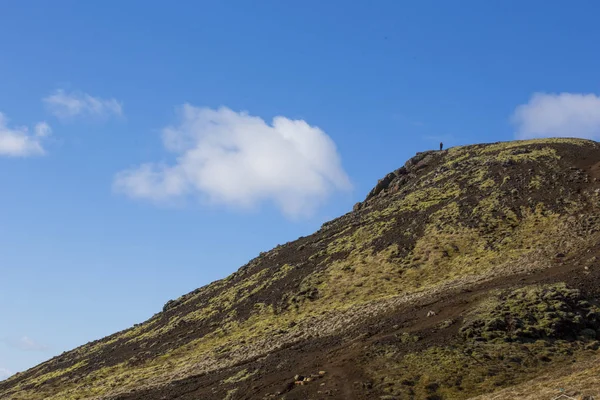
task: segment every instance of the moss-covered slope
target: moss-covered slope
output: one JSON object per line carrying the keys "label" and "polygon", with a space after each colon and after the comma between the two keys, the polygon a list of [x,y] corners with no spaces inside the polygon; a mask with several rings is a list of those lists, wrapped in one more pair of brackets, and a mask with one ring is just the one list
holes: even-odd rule
{"label": "moss-covered slope", "polygon": [[355,210],[324,225],[317,233],[265,252],[232,275],[167,303],[162,311],[144,323],[73,350],[0,383],[0,399],[319,399],[463,399],[497,391],[549,373],[559,374],[564,365],[584,364],[597,357],[599,331],[600,235],[600,145],[596,142],[571,139],[549,139],[457,147],[445,151],[420,153],[397,170],[383,178]]}

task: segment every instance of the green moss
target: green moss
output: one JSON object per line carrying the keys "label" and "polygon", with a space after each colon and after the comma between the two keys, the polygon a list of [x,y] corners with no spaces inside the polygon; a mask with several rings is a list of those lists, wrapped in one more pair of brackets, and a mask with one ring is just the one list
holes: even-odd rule
{"label": "green moss", "polygon": [[479,185],[479,187],[481,190],[485,190],[493,187],[497,184],[496,183],[493,179],[489,178],[487,179]]}
{"label": "green moss", "polygon": [[543,139],[521,140],[504,142],[494,143],[495,144],[477,145],[480,149],[480,153],[491,153],[525,147],[533,145],[569,144],[581,146],[588,146],[593,141],[573,138],[545,138]]}
{"label": "green moss", "polygon": [[235,398],[235,396],[239,389],[235,388],[228,391],[224,400],[234,400]]}
{"label": "green moss", "polygon": [[538,176],[536,176],[532,178],[529,183],[529,188],[539,190],[542,186],[542,181],[543,181],[542,177]]}
{"label": "green moss", "polygon": [[[524,344],[500,343],[467,344],[450,347],[433,346],[421,351],[404,354],[401,350],[403,344],[399,344],[396,352],[387,344],[385,357],[375,357],[368,369],[375,384],[375,388],[389,395],[399,398],[408,398],[425,399],[429,398],[458,399],[469,398],[528,380],[544,371],[549,371],[554,367],[589,357],[580,343],[556,342],[552,344],[542,341]],[[551,359],[542,355],[551,354]],[[374,350],[373,354],[379,354],[379,350]]]}
{"label": "green moss", "polygon": [[335,261],[321,274],[320,283],[317,288],[319,294],[317,302],[313,307],[334,309],[345,308],[379,298],[401,294],[402,271],[400,266],[390,259],[398,250],[395,244],[383,251],[375,253],[371,250],[355,251],[342,260]]}
{"label": "green moss", "polygon": [[518,151],[519,149],[504,150],[499,152],[495,157],[495,160],[499,162],[514,162],[533,161],[537,160],[541,158],[553,159],[557,160],[560,159],[555,149],[550,147],[545,147],[540,149],[533,149],[526,152]]}
{"label": "green moss", "polygon": [[423,211],[444,201],[456,199],[462,194],[462,189],[456,184],[448,183],[441,187],[426,187],[411,192],[400,201],[398,211],[402,212],[420,210],[418,211]]}
{"label": "green moss", "polygon": [[349,251],[367,246],[373,241],[384,234],[389,229],[394,225],[396,219],[390,218],[392,219],[384,219],[374,220],[363,226],[358,227],[352,234],[346,234],[351,228],[347,229],[334,240],[330,242],[327,248],[327,254],[331,255],[336,253]]}
{"label": "green moss", "polygon": [[420,337],[417,335],[411,334],[407,332],[403,332],[399,337],[401,343],[412,343],[416,342],[420,340]]}
{"label": "green moss", "polygon": [[467,151],[465,147],[455,147],[448,150],[449,160],[443,165],[451,170],[453,169],[462,163],[471,159],[473,155],[471,152]]}
{"label": "green moss", "polygon": [[233,384],[241,382],[246,380],[260,371],[256,370],[250,373],[246,369],[242,369],[235,374],[226,379],[221,382],[224,384]]}
{"label": "green moss", "polygon": [[[352,246],[343,247],[351,252],[345,259],[328,263],[322,271],[308,275],[300,286],[300,294],[305,298],[289,310],[274,311],[273,305],[259,304],[250,318],[245,321],[236,321],[232,305],[258,290],[266,290],[275,279],[280,279],[295,268],[290,265],[284,265],[270,276],[265,273],[257,273],[222,293],[228,316],[220,327],[204,337],[173,350],[144,364],[133,366],[126,363],[92,372],[76,385],[69,389],[64,386],[55,394],[48,392],[47,399],[62,399],[72,395],[108,393],[113,390],[154,383],[178,373],[183,373],[199,363],[237,352],[266,337],[274,337],[281,328],[323,312],[332,312],[379,299],[401,295],[442,285],[454,279],[461,279],[470,274],[481,274],[511,259],[517,259],[525,254],[527,245],[535,247],[536,241],[555,236],[559,241],[560,235],[553,235],[560,227],[558,216],[546,211],[542,204],[534,210],[523,210],[518,218],[518,226],[511,229],[510,240],[499,243],[500,238],[486,237],[475,228],[467,228],[455,222],[463,215],[457,202],[451,201],[431,215],[430,221],[408,257],[398,259],[399,249],[396,244],[376,253],[368,244],[388,227],[385,223],[372,231],[373,236],[365,235],[365,231],[352,236]],[[202,313],[215,312],[218,302],[214,301],[198,311]]]}
{"label": "green moss", "polygon": [[582,332],[590,328],[593,332],[600,327],[600,309],[584,300],[578,290],[566,288],[565,284],[561,284],[528,286],[517,290],[499,292],[481,304],[468,315],[461,330],[462,335],[467,338],[475,338],[479,340],[492,340],[496,339],[520,341],[543,338],[566,339],[574,339],[583,335]]}
{"label": "green moss", "polygon": [[[77,374],[77,368],[58,370],[22,382],[38,384],[56,378],[61,381],[57,387],[41,386],[29,391],[22,389],[17,398],[61,399],[100,395],[140,386],[167,382],[175,376],[184,376],[226,366],[277,340],[278,335],[303,333],[297,327],[306,321],[355,306],[443,288],[466,281],[502,275],[519,268],[533,268],[533,264],[546,262],[548,254],[580,247],[595,240],[593,236],[574,229],[580,225],[567,214],[577,215],[584,208],[579,200],[565,191],[562,209],[528,200],[528,206],[519,208],[511,198],[507,188],[529,185],[529,189],[541,190],[561,166],[559,153],[549,145],[557,143],[587,145],[591,142],[571,139],[547,139],[452,148],[440,155],[439,162],[410,180],[396,192],[379,199],[372,209],[356,214],[347,226],[330,228],[309,245],[316,249],[307,255],[311,270],[309,274],[298,273],[300,281],[289,282],[296,292],[289,290],[271,304],[263,294],[301,266],[277,263],[278,254],[289,254],[282,246],[262,255],[239,272],[176,300],[176,306],[190,310],[187,314],[170,311],[113,337],[109,341],[81,347],[68,356],[85,363],[89,356],[121,341],[137,342],[140,348],[162,340],[183,322],[213,327],[207,335],[139,364],[126,362],[107,368],[99,368],[76,381],[62,382],[63,377]],[[507,364],[499,371],[490,366],[480,370],[473,357],[484,364],[485,355],[498,358],[503,352],[523,358],[493,327],[501,324],[488,314],[483,304],[481,309],[466,319],[483,318],[483,325],[464,339],[482,338],[485,352],[466,355],[467,349],[432,349],[415,356],[405,355],[405,348],[422,344],[412,342],[412,336],[399,336],[400,350],[389,346],[382,350],[388,367],[399,373],[383,377],[393,388],[398,383],[407,390],[400,395],[410,398],[408,388],[423,396],[438,394],[451,398],[467,393],[481,393],[478,384],[488,388],[517,378],[505,371]],[[501,300],[510,306],[509,310],[502,309],[498,300],[489,300],[489,307],[497,307],[523,321],[534,301],[534,325],[510,333],[509,338],[550,335],[556,321],[547,315],[563,307],[551,302],[533,300],[525,295],[527,307],[521,309],[516,299]],[[541,161],[546,167],[528,183],[507,174],[501,179],[497,172],[506,164]],[[238,309],[243,304],[253,306],[250,316],[243,320]],[[241,371],[224,380],[223,384],[232,384],[245,376]],[[450,373],[465,375],[465,381],[452,386]],[[438,364],[451,372],[436,371]],[[555,348],[558,354],[569,346]],[[414,386],[400,383],[404,378]],[[407,221],[401,230],[398,221]],[[498,377],[508,373],[505,381]]]}
{"label": "green moss", "polygon": [[[370,355],[371,363],[368,368],[377,388],[390,395],[401,397],[426,398],[434,394],[442,398],[468,398],[522,382],[558,367],[589,358],[587,346],[596,336],[596,331],[600,326],[600,309],[584,299],[579,291],[569,288],[563,283],[543,285],[532,285],[517,289],[509,289],[492,292],[466,314],[460,332],[464,339],[448,346],[435,346],[414,352],[407,352],[406,344],[411,342],[408,334],[399,335],[396,344],[374,345]],[[443,323],[446,328],[454,322]]]}
{"label": "green moss", "polygon": [[46,373],[35,378],[29,381],[30,384],[37,385],[41,384],[48,381],[52,379],[60,378],[66,374],[77,370],[87,365],[88,361],[87,360],[83,360],[67,368],[63,369],[55,370],[56,371]]}

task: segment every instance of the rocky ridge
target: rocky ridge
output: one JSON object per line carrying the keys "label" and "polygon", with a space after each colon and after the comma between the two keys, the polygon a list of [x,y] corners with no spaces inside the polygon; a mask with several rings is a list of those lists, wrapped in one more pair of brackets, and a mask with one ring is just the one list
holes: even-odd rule
{"label": "rocky ridge", "polygon": [[[581,377],[599,357],[600,248],[600,145],[592,141],[572,139],[549,139],[468,146],[420,153],[380,180],[366,198],[349,213],[323,225],[315,234],[287,243],[260,255],[230,276],[171,301],[148,321],[54,358],[0,383],[0,399],[289,399],[465,399],[473,397],[504,399],[512,387],[526,397],[525,384],[547,374],[559,382],[570,382],[572,396],[600,395],[585,379],[566,379],[574,374]],[[565,366],[580,365],[582,370],[564,370]]]}

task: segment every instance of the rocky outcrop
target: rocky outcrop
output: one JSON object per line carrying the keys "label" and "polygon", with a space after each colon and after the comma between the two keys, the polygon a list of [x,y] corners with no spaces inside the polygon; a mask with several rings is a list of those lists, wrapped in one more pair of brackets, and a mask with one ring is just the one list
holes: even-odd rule
{"label": "rocky outcrop", "polygon": [[[586,371],[590,393],[597,393],[600,340],[600,143],[571,139],[547,139],[470,146],[417,154],[402,167],[383,177],[357,209],[322,225],[319,231],[261,253],[234,273],[166,303],[161,311],[142,323],[63,354],[0,383],[0,399],[45,400],[81,399],[122,400],[322,399],[358,400],[375,399],[470,399],[583,362],[594,362],[595,371]],[[235,243],[224,244],[223,251],[235,251]],[[540,399],[538,392],[526,399]]]}
{"label": "rocky outcrop", "polygon": [[365,200],[361,203],[355,203],[353,210],[357,211],[369,205],[374,198],[397,192],[410,181],[416,177],[415,173],[433,164],[438,157],[445,152],[435,151],[426,151],[424,152],[419,152],[405,163],[404,166],[388,174],[377,182],[374,188],[370,191]]}

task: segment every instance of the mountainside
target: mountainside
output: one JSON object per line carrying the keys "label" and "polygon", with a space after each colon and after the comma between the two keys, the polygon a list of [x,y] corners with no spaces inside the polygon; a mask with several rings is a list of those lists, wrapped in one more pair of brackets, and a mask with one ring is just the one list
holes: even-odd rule
{"label": "mountainside", "polygon": [[0,383],[0,399],[176,399],[180,400],[241,399],[504,399],[552,399],[562,387],[572,396],[600,395],[598,380],[600,356],[600,258],[600,143],[574,139],[548,139],[476,145],[419,153],[400,168],[384,177],[354,211],[323,225],[320,231],[261,254],[230,276],[171,301],[147,322],[77,348]]}

